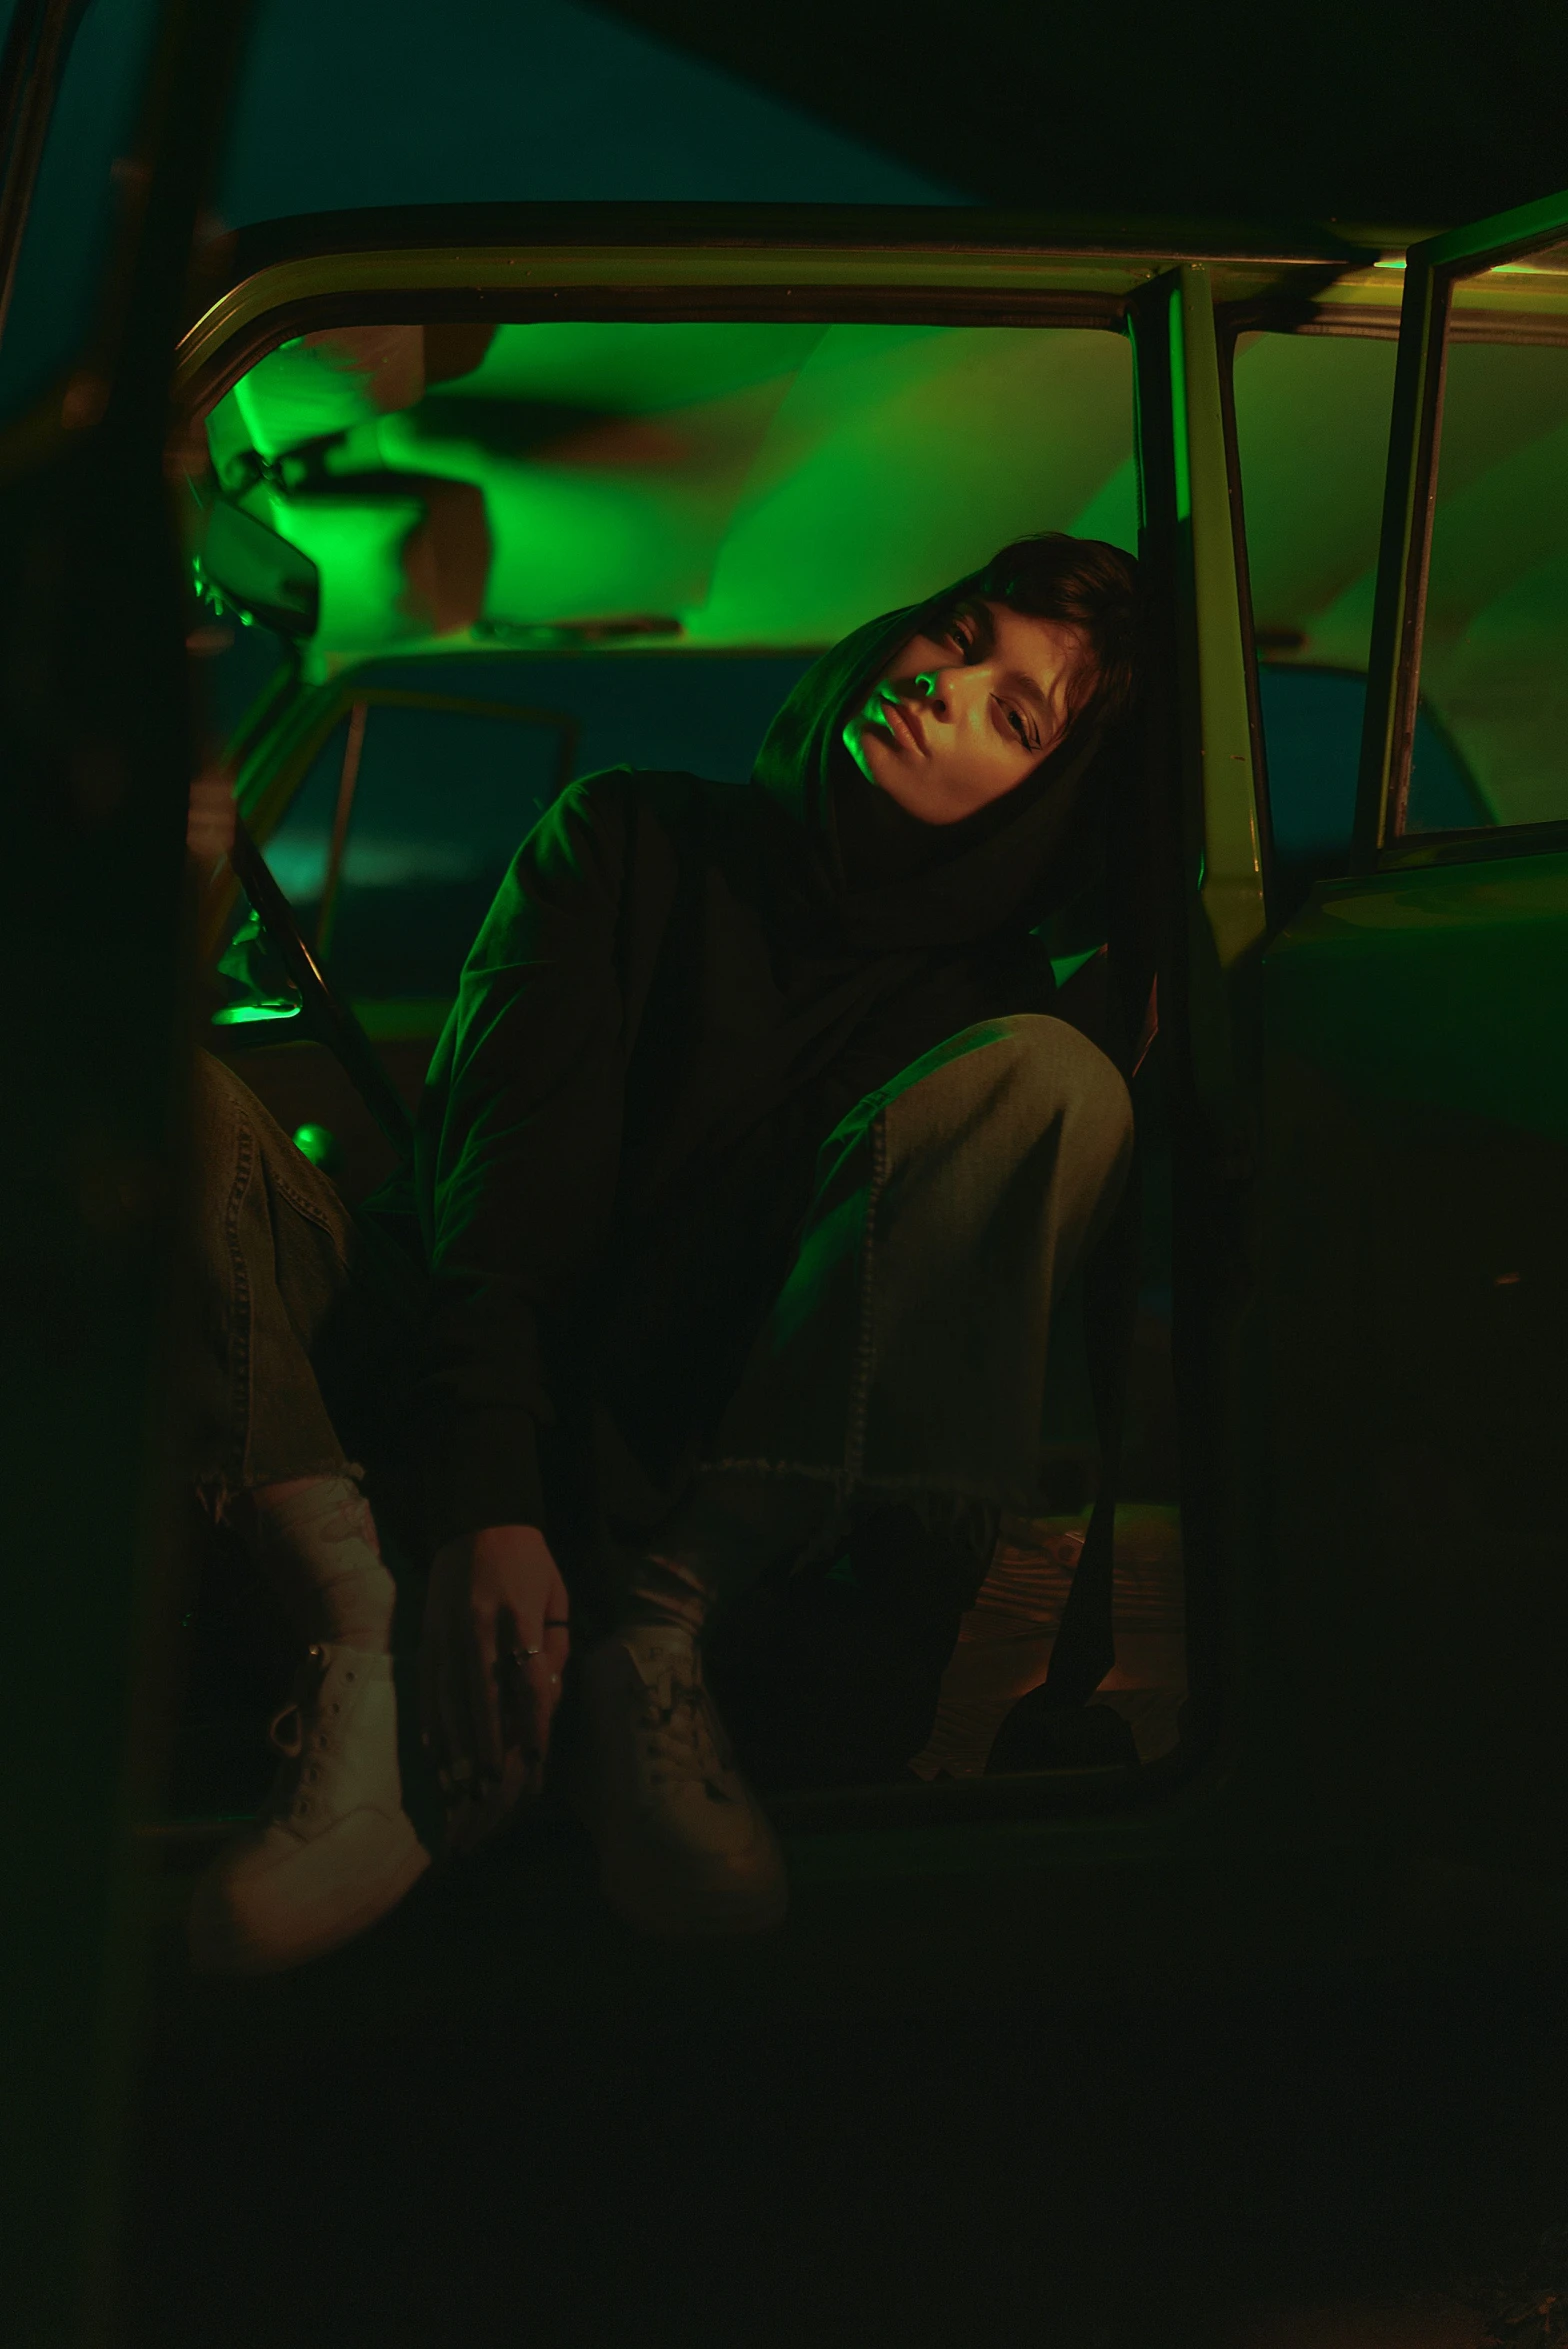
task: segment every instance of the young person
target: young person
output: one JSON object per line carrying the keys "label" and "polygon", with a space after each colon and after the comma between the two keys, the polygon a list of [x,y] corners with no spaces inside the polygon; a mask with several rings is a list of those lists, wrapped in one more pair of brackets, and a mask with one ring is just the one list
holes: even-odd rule
{"label": "young person", "polygon": [[[572,785],[525,841],[471,952],[421,1103],[414,1188],[422,1247],[422,1355],[411,1411],[430,1573],[423,1637],[425,1733],[463,1849],[539,1783],[578,1607],[574,1797],[600,1849],[602,1888],[625,1917],[654,1932],[745,1932],[777,1921],[787,1894],[777,1842],[733,1758],[703,1673],[708,1624],[760,1576],[857,1538],[938,1566],[936,1675],[989,1560],[999,1510],[1037,1507],[1042,1384],[1053,1301],[1113,1212],[1132,1145],[1128,1093],[1109,1059],[1048,1011],[1053,985],[1040,923],[1093,873],[1135,684],[1135,566],[1119,549],[1054,533],[1019,541],[927,604],[869,623],[818,661],[773,722],[748,788],[619,769]],[[397,1794],[385,1628],[391,1592],[333,1413],[368,1356],[366,1294],[391,1325],[410,1310],[372,1207],[355,1224],[225,1071],[204,1078],[212,1164],[259,1167],[212,1258],[208,1487],[249,1526],[316,1651],[299,1702],[298,1755],[332,1755],[331,1786],[297,1758],[269,1818],[221,1854],[199,1892],[193,1931],[207,1964],[278,1965],[342,1939],[400,1897],[424,1861]],[[271,1400],[233,1376],[236,1260],[253,1324],[271,1329]],[[920,1747],[936,1679],[888,1747],[893,1767]]]}

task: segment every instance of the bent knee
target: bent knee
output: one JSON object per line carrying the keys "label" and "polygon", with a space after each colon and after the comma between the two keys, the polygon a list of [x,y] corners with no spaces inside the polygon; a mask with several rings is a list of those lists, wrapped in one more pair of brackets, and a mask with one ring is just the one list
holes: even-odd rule
{"label": "bent knee", "polygon": [[842,1139],[863,1128],[871,1113],[883,1108],[900,1130],[977,1136],[984,1127],[998,1140],[1005,1132],[1019,1148],[1051,1129],[1060,1133],[1077,1154],[1112,1171],[1132,1145],[1133,1111],[1126,1083],[1109,1058],[1077,1029],[1047,1014],[1016,1014],[988,1020],[959,1033],[910,1068],[895,1084],[861,1104],[857,1117],[839,1130]]}
{"label": "bent knee", "polygon": [[1027,1086],[1043,1112],[1089,1122],[1115,1135],[1132,1135],[1133,1111],[1127,1084],[1111,1058],[1078,1029],[1050,1014],[1020,1013],[993,1023],[1000,1032],[988,1049],[1004,1052],[1014,1082]]}

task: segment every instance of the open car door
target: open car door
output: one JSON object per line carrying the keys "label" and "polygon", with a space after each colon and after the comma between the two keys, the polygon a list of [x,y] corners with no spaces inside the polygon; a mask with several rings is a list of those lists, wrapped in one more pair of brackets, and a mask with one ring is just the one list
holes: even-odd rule
{"label": "open car door", "polygon": [[[1568,199],[1559,197],[1414,247],[1407,260],[1352,875],[1320,883],[1263,959],[1264,1219],[1260,1258],[1268,1419],[1262,1533],[1269,1672],[1253,1675],[1258,1737],[1298,1744],[1321,1812],[1381,1824],[1397,1847],[1443,1862],[1533,1868],[1561,1860],[1568,1807],[1568,1744],[1562,1721],[1568,1648],[1568,1536],[1562,1474],[1568,1269],[1568,274]],[[1410,783],[1418,696],[1473,780],[1486,820],[1443,832],[1413,829]]]}
{"label": "open car door", "polygon": [[[105,221],[121,196],[112,263],[99,269],[95,222],[66,254],[51,222],[55,321],[81,293],[85,328],[62,373],[49,360],[35,389],[0,421],[0,760],[7,1120],[0,1233],[8,1692],[3,1729],[9,1931],[7,2108],[27,2137],[7,2180],[12,2226],[3,2295],[7,2341],[57,2345],[112,2337],[110,2270],[121,2105],[135,2054],[141,1938],[129,1836],[159,1683],[141,1635],[173,1548],[165,1438],[176,1218],[183,1182],[175,1039],[185,989],[184,831],[193,737],[186,678],[186,590],[163,473],[171,371],[198,207],[244,9],[178,4],[154,12],[22,0],[11,16],[0,116],[7,139],[0,202],[0,287],[28,270],[39,172],[93,187]],[[150,40],[138,54],[126,111],[143,119],[127,151],[116,122],[95,152],[65,105],[65,149],[49,153],[50,109],[77,69],[116,89],[102,44],[140,16]]]}

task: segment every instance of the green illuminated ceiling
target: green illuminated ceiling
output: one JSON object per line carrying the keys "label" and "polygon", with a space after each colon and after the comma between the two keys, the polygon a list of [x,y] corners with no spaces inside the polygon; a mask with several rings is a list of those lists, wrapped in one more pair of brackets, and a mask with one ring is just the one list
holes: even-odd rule
{"label": "green illuminated ceiling", "polygon": [[[484,650],[623,630],[665,622],[671,646],[809,648],[964,571],[1016,533],[1052,526],[1135,544],[1130,347],[1106,330],[590,323],[467,327],[354,328],[308,337],[268,356],[211,415],[209,437],[224,490],[315,558],[322,575],[321,619],[306,655],[315,674],[390,649]],[[1561,742],[1568,739],[1568,569],[1568,351],[1468,342],[1452,354],[1424,684],[1506,821],[1568,806]],[[1370,625],[1394,353],[1386,338],[1244,335],[1236,359],[1236,395],[1256,621],[1275,657],[1363,667]]]}
{"label": "green illuminated ceiling", "polygon": [[1108,332],[846,326],[553,324],[503,327],[467,374],[426,383],[418,330],[363,330],[285,347],[257,367],[210,418],[212,447],[228,490],[315,558],[323,574],[322,619],[311,651],[319,668],[392,647],[488,645],[515,629],[639,617],[676,619],[691,646],[792,646],[825,643],[872,612],[927,592],[1023,530],[1081,523],[1133,544],[1129,346]]}

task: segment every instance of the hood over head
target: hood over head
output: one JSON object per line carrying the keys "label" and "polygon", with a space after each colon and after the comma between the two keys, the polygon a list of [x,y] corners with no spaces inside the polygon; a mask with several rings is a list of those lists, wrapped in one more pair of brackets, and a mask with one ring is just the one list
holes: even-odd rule
{"label": "hood over head", "polygon": [[1016,788],[954,824],[924,825],[862,777],[842,743],[842,729],[910,637],[966,596],[981,592],[982,573],[973,573],[925,602],[888,613],[858,628],[821,656],[798,682],[769,728],[753,770],[753,787],[765,797],[778,918],[789,928],[867,954],[926,947],[963,947],[1028,931],[1079,892],[1096,871],[1102,851],[1107,775],[1094,773],[1107,742],[1095,720],[1071,724],[1061,743]]}

